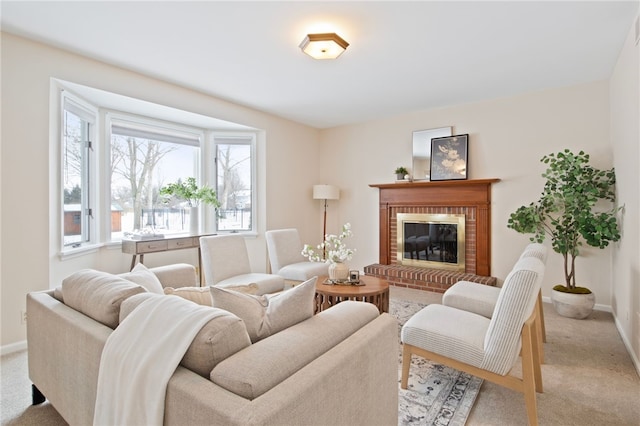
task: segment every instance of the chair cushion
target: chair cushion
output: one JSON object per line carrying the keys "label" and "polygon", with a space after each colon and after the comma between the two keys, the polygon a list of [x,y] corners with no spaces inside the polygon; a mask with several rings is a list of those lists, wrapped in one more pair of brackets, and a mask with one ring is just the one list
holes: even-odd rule
{"label": "chair cushion", "polygon": [[149,270],[144,264],[138,263],[130,272],[118,275],[127,280],[140,285],[146,289],[149,292],[157,294],[164,294],[163,287],[161,283],[154,273]]}
{"label": "chair cushion", "polygon": [[412,316],[401,329],[401,342],[414,346],[478,367],[482,364],[484,353],[484,347],[485,337],[490,323],[489,319],[480,315],[443,305],[433,304],[427,306]]}
{"label": "chair cushion", "polygon": [[354,301],[345,301],[308,319],[257,343],[220,363],[213,370],[210,377],[213,382],[229,391],[248,399],[254,399],[276,386],[362,328],[380,315],[377,308],[373,304]]}
{"label": "chair cushion", "polygon": [[84,269],[74,273],[62,281],[62,296],[65,304],[70,307],[115,330],[119,322],[120,306],[125,299],[136,294],[147,292],[143,287],[125,279],[108,273],[89,269]]}
{"label": "chair cushion", "polygon": [[306,261],[302,262],[286,265],[275,273],[288,280],[293,280],[304,281],[314,276],[324,276],[328,275],[329,264],[322,262],[315,262]]}
{"label": "chair cushion", "polygon": [[[306,261],[301,253],[303,248],[297,229],[293,228],[286,229],[270,230],[265,232],[265,236],[270,263],[274,274],[281,270],[285,265]],[[311,275],[303,280],[310,278],[315,275]]]}
{"label": "chair cushion", "polygon": [[246,273],[248,274],[239,275],[223,280],[214,285],[217,287],[224,288],[242,286],[252,284],[258,285],[258,290],[257,294],[261,295],[265,294],[274,293],[283,290],[284,286],[284,278],[278,275],[261,273]]}
{"label": "chair cushion", "polygon": [[260,296],[245,294],[215,286],[210,286],[213,302],[213,306],[233,313],[243,319],[252,342],[256,342],[313,316],[314,310],[315,284],[316,284],[317,276],[289,290],[272,295],[264,295]]}
{"label": "chair cushion", "polygon": [[500,288],[467,281],[459,281],[444,292],[442,300],[443,305],[452,307],[481,315],[488,318],[491,318],[500,292]]}
{"label": "chair cushion", "polygon": [[[210,373],[217,364],[228,357],[251,345],[245,326],[241,319],[229,312],[220,309],[210,308],[218,311],[216,316],[203,326],[197,334],[187,350],[180,364],[205,378],[209,378]],[[152,293],[145,293],[127,299],[122,305],[120,319],[121,323],[137,306],[150,297],[154,297]]]}
{"label": "chair cushion", "polygon": [[518,261],[503,283],[486,337],[485,346],[485,358],[481,368],[503,375],[508,373],[518,356],[521,344],[521,330],[526,320],[531,314],[535,306],[545,268],[541,260],[535,257],[524,257]]}

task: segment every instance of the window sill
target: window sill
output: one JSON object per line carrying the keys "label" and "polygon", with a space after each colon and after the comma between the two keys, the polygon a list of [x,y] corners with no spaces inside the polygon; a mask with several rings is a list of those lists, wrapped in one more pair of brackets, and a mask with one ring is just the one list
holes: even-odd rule
{"label": "window sill", "polygon": [[104,244],[88,244],[83,246],[76,248],[67,249],[59,253],[59,257],[62,261],[83,256],[87,254],[96,253]]}

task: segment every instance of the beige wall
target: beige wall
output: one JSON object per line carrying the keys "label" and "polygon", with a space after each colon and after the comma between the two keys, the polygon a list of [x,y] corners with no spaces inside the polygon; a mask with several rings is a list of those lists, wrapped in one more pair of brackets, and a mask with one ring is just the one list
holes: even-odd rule
{"label": "beige wall", "polygon": [[[540,175],[546,169],[539,160],[543,155],[563,149],[584,150],[592,154],[592,163],[598,167],[612,167],[612,150],[609,140],[608,82],[603,81],[504,99],[413,113],[389,119],[332,129],[322,132],[322,175],[340,181],[345,195],[339,202],[338,220],[353,223],[354,243],[358,251],[353,263],[359,268],[378,261],[378,192],[368,184],[393,182],[395,166],[411,166],[411,131],[452,125],[455,134],[469,133],[469,178],[500,178],[500,182],[494,185],[492,193],[492,274],[502,280],[511,269],[521,250],[528,242],[528,238],[506,227],[508,217],[517,207],[538,199],[544,183]],[[611,305],[611,250],[584,249],[584,256],[578,260],[577,280],[595,292],[599,306]],[[554,284],[563,283],[562,256],[550,255],[542,294],[547,297]]]}
{"label": "beige wall", "polygon": [[610,83],[611,103],[611,137],[616,171],[618,180],[617,195],[619,202],[624,208],[620,216],[623,231],[621,240],[613,248],[612,309],[619,329],[627,346],[633,354],[637,370],[640,371],[640,206],[640,180],[638,173],[640,166],[640,70],[639,62],[640,46],[633,43],[634,32],[632,27],[629,33],[612,75]]}
{"label": "beige wall", "polygon": [[[123,255],[118,247],[101,249],[95,253],[63,261],[59,259],[56,248],[49,245],[50,233],[55,233],[50,224],[49,163],[49,131],[50,78],[56,78],[265,130],[266,142],[258,147],[259,159],[258,204],[262,207],[259,216],[259,237],[247,240],[255,271],[265,271],[267,267],[266,247],[263,236],[266,229],[288,226],[299,228],[305,241],[321,233],[321,206],[311,201],[311,188],[317,181],[317,166],[310,167],[302,159],[319,157],[318,130],[121,69],[2,32],[2,77],[1,182],[0,201],[3,208],[0,229],[2,258],[0,274],[1,302],[1,346],[25,340],[26,327],[20,323],[20,311],[25,309],[26,292],[45,289],[58,284],[63,277],[80,268],[95,268],[113,272],[122,272],[128,268],[130,257]],[[196,250],[185,250],[165,255],[148,255],[144,261],[151,266],[182,261],[197,264]]]}

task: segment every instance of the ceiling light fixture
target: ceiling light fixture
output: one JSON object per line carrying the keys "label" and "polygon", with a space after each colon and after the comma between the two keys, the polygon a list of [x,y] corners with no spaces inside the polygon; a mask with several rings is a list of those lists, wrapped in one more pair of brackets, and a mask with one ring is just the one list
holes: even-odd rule
{"label": "ceiling light fixture", "polygon": [[315,59],[335,59],[343,53],[349,45],[345,40],[335,33],[320,33],[318,34],[308,34],[300,44],[299,46],[304,53]]}

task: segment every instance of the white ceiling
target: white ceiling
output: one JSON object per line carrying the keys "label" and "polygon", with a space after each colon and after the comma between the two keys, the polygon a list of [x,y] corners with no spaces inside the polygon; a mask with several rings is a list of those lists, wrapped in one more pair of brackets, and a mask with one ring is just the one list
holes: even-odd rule
{"label": "white ceiling", "polygon": [[[90,57],[319,128],[377,119],[414,111],[502,97],[609,78],[618,55],[638,12],[638,1],[517,1],[309,2],[234,1],[166,2],[153,1],[131,2],[33,2],[1,0],[1,30],[40,41]],[[308,32],[337,32],[351,44],[345,53],[335,61],[315,61],[302,53],[297,46]]]}

